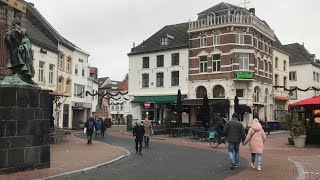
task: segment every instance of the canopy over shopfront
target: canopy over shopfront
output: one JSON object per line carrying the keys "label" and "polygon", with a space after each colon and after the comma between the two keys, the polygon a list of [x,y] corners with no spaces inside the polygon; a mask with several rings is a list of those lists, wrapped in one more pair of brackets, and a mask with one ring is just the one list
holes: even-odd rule
{"label": "canopy over shopfront", "polygon": [[[209,99],[209,106],[212,108],[213,112],[218,112],[218,113],[222,112],[224,113],[229,112],[229,100],[227,99]],[[203,104],[203,99],[190,99],[182,102],[182,105],[185,106],[202,106]]]}
{"label": "canopy over shopfront", "polygon": [[135,96],[133,100],[132,99],[131,103],[136,103],[141,104],[146,102],[155,103],[163,104],[170,103],[175,103],[177,100],[177,96],[175,95],[168,95],[166,96]]}
{"label": "canopy over shopfront", "polygon": [[302,100],[297,102],[290,105],[289,106],[289,107],[302,106],[315,105],[319,105],[320,107],[320,96],[314,96],[314,97]]}

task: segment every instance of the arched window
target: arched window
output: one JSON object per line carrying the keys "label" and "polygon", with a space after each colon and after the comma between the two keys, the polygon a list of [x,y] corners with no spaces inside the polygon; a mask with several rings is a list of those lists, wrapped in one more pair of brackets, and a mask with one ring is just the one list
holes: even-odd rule
{"label": "arched window", "polygon": [[268,103],[269,91],[268,89],[265,89],[265,97],[264,102],[267,103]]}
{"label": "arched window", "polygon": [[259,102],[260,90],[260,89],[257,85],[254,89],[254,102]]}
{"label": "arched window", "polygon": [[224,87],[220,85],[216,85],[215,87],[214,85],[213,92],[213,96],[211,97],[216,98],[224,98],[225,96],[225,91]]}
{"label": "arched window", "polygon": [[203,86],[199,86],[196,91],[196,98],[203,98],[205,94],[206,96],[207,94],[207,89]]}

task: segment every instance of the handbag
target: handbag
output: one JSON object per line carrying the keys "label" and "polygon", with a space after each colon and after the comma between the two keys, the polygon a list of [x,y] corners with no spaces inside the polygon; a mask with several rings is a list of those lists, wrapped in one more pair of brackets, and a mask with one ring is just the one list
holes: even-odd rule
{"label": "handbag", "polygon": [[84,132],[85,135],[87,131],[87,128],[85,127],[83,132]]}

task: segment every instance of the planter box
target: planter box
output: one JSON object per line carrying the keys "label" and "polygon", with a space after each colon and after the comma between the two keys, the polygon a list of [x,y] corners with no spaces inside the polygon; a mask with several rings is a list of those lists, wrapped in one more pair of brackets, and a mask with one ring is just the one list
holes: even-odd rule
{"label": "planter box", "polygon": [[301,135],[299,136],[295,136],[293,137],[295,146],[296,147],[300,148],[305,147],[306,137],[306,135]]}

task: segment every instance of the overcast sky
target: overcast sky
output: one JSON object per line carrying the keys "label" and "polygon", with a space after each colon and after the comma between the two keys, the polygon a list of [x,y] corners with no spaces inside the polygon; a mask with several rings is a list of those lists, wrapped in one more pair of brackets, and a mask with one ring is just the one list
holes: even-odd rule
{"label": "overcast sky", "polygon": [[[166,25],[180,23],[189,21],[189,19],[196,20],[198,13],[221,2],[217,0],[26,0],[35,4],[35,6],[40,12],[60,34],[78,46],[91,54],[89,61],[92,66],[98,67],[99,71],[99,77],[109,76],[114,80],[122,80],[128,71],[128,55],[134,43],[139,44]],[[293,43],[297,42],[301,44],[304,42],[305,46],[311,53],[316,54],[317,58],[320,59],[320,32],[319,14],[320,0],[250,0],[250,4],[246,4],[247,9],[253,7],[256,9],[256,15],[261,19],[266,20],[283,44]],[[243,0],[223,0],[226,2],[237,5],[243,2]]]}

